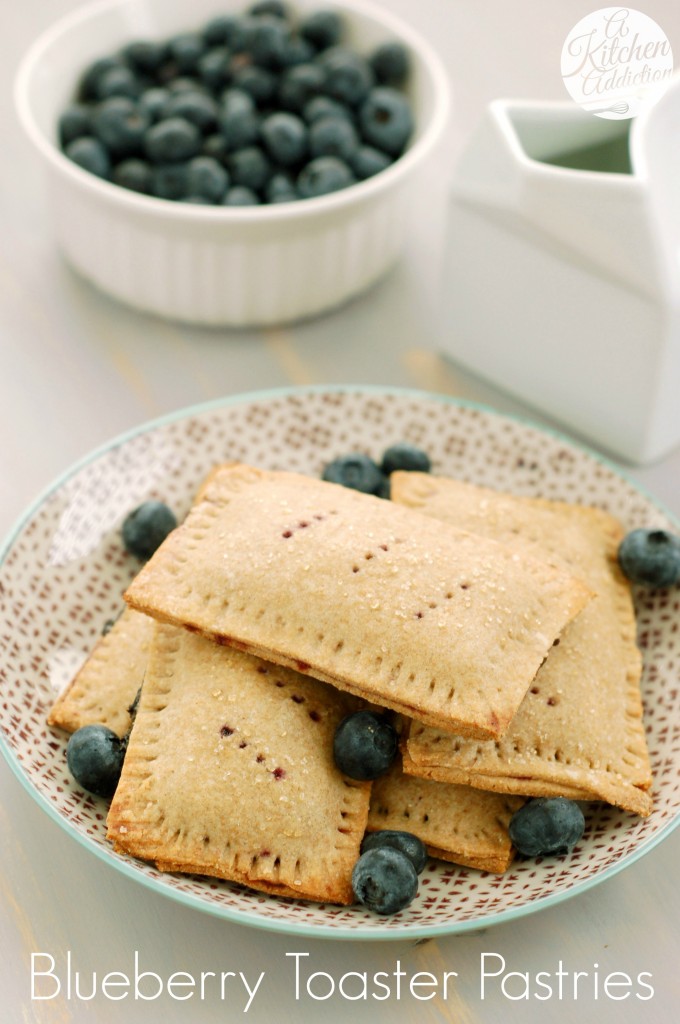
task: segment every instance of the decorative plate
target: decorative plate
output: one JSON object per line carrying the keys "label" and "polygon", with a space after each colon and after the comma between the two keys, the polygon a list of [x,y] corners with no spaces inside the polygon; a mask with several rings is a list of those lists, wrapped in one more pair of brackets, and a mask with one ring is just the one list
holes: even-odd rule
{"label": "decorative plate", "polygon": [[406,439],[430,452],[434,472],[513,492],[600,506],[618,516],[628,529],[638,526],[678,527],[668,514],[600,458],[560,436],[476,406],[418,392],[363,388],[310,388],[250,394],[183,411],[135,430],[93,453],[49,488],[23,517],[0,552],[0,632],[4,654],[0,675],[0,745],[14,772],[46,812],[89,849],[129,877],[183,903],[237,922],[288,933],[355,939],[419,938],[480,928],[532,912],[590,888],[647,853],[677,825],[680,812],[680,718],[677,676],[680,659],[680,591],[635,592],[640,645],[644,655],[643,697],[655,788],[655,810],[646,821],[601,804],[589,805],[586,834],[570,856],[517,861],[503,877],[433,861],[425,868],[415,903],[392,918],[373,915],[359,906],[342,908],[266,896],[229,882],[157,872],[152,866],[114,854],[105,837],[106,802],[83,793],[70,779],[65,762],[66,735],[46,727],[45,718],[55,696],[85,659],[106,624],[122,607],[122,593],[139,564],[121,548],[120,525],[127,512],[148,496],[164,500],[183,516],[202,478],[218,461],[239,460],[263,467],[319,475],[324,464],[338,454],[362,449],[377,459],[389,444]]}

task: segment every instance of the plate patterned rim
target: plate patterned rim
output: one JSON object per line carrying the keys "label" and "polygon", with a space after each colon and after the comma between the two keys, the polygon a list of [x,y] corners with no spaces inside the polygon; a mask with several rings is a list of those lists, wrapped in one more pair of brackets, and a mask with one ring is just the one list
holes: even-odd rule
{"label": "plate patterned rim", "polygon": [[[105,609],[113,607],[134,569],[130,558],[111,545],[123,514],[146,495],[164,496],[172,480],[187,504],[205,469],[219,459],[210,449],[235,424],[247,435],[232,434],[220,458],[247,458],[260,443],[270,447],[258,463],[316,473],[327,459],[359,447],[377,457],[387,445],[401,438],[428,445],[437,471],[528,494],[583,501],[611,508],[631,527],[638,524],[679,528],[676,518],[606,458],[559,432],[474,402],[413,389],[371,386],[316,385],[255,391],[198,404],[146,422],[104,444],[79,460],[42,492],[18,520],[0,549],[0,583],[8,611],[0,628],[15,645],[0,672],[0,688],[8,687],[13,653],[20,659],[32,654],[33,685],[18,706],[10,686],[0,706],[0,749],[19,781],[48,815],[84,846],[126,876],[181,903],[237,923],[288,934],[356,940],[410,940],[471,931],[519,918],[584,892],[629,866],[667,837],[680,822],[680,720],[677,687],[664,691],[663,684],[675,668],[676,643],[672,612],[680,610],[678,592],[636,593],[640,642],[645,658],[645,713],[653,764],[659,768],[657,808],[646,822],[604,807],[592,814],[584,841],[570,857],[520,863],[500,878],[440,863],[426,868],[416,904],[392,918],[378,918],[359,908],[334,908],[269,897],[220,881],[165,875],[151,867],[113,853],[103,837],[102,803],[76,790],[62,765],[64,740],[43,725],[36,736],[26,726],[43,722],[46,703],[84,658],[101,627]],[[32,606],[13,605],[12,570],[19,580],[21,543],[31,550],[43,550],[65,592],[59,595],[70,611],[52,630],[64,647],[23,648],[15,633],[17,607],[30,617]],[[94,592],[99,619],[85,606],[74,568],[106,577],[102,592]],[[25,568],[32,595],[44,566]],[[200,450],[206,464],[189,464],[181,449]],[[513,898],[511,888],[518,878],[532,895]]]}

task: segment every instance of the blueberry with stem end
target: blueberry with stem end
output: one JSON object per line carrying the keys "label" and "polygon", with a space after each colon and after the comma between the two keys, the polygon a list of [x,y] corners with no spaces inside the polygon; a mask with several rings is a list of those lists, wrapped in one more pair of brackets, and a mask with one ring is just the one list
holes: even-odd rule
{"label": "blueberry with stem end", "polygon": [[122,739],[107,726],[92,724],[80,728],[73,733],[68,741],[66,753],[68,769],[77,783],[89,792],[97,796],[108,797],[114,793],[120,777],[127,744],[126,738]]}
{"label": "blueberry with stem end", "polygon": [[348,715],[339,723],[334,736],[333,751],[335,763],[339,770],[351,778],[362,781],[373,780],[386,772],[396,757],[398,742],[396,730],[383,716],[369,710],[361,710]]}
{"label": "blueberry with stem end", "polygon": [[620,543],[617,554],[619,564],[624,575],[632,582],[654,588],[673,587],[680,579],[680,537],[662,529],[649,529],[639,528],[629,532]]}
{"label": "blueberry with stem end", "polygon": [[385,915],[395,913],[407,907],[415,898],[418,888],[418,876],[410,859],[397,849],[386,847],[369,850],[361,855],[357,861],[352,872],[352,887],[357,900],[363,905],[379,914]]}

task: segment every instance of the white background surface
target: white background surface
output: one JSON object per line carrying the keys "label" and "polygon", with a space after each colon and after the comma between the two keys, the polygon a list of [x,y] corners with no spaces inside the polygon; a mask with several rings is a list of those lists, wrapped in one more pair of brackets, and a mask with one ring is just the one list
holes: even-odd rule
{"label": "white background surface", "polygon": [[[124,1021],[133,1024],[156,1021],[281,1020],[385,1021],[463,1024],[475,1022],[677,1021],[680,1003],[680,897],[679,892],[680,834],[676,833],[637,864],[588,893],[555,908],[481,933],[416,944],[305,941],[234,926],[148,893],[99,862],[43,814],[3,761],[0,765],[0,1019],[12,1024]],[[11,83],[20,55],[39,31],[79,3],[74,0],[4,0],[0,67],[3,134],[0,161],[0,424],[0,533],[5,534],[29,502],[78,457],[141,421],[207,399],[270,386],[312,383],[371,383],[422,387],[481,400],[504,410],[525,412],[514,402],[445,363],[436,355],[453,313],[445,305],[432,305],[427,254],[434,238],[416,237],[408,257],[381,285],[345,309],[296,328],[263,332],[194,331],[135,314],[94,291],[68,269],[53,246],[38,165],[12,114]],[[558,56],[566,33],[595,4],[552,0],[393,0],[389,5],[429,35],[446,60],[456,92],[452,149],[460,149],[487,101],[500,96],[564,99]],[[251,983],[264,969],[265,977],[247,1015],[241,983],[225,1003],[214,991],[203,1002],[74,1000],[31,1001],[30,953],[48,951],[63,968],[68,950],[88,987],[91,972],[132,971],[135,949],[143,968],[167,977],[174,971],[242,971]],[[395,971],[398,960],[407,973],[457,971],[459,978],[448,999],[350,1002],[339,996],[319,1003],[302,993],[297,1001],[290,952],[309,952],[310,971]],[[480,998],[480,955],[501,953],[509,970],[525,972],[588,971],[578,998],[511,1001],[497,989]],[[601,972],[651,973],[655,996],[648,1002],[595,998],[591,980],[597,963]],[[632,471],[633,477],[680,515],[680,456],[677,452],[659,465]],[[661,24],[680,56],[680,9],[668,0],[637,5]]]}

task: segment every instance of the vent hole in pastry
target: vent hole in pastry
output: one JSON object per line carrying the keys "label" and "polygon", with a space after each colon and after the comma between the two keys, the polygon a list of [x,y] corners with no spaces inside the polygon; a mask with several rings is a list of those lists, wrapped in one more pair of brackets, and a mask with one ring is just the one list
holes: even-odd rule
{"label": "vent hole in pastry", "polygon": [[305,699],[304,696],[298,694],[294,694],[290,697],[295,703],[300,704],[304,703]]}
{"label": "vent hole in pastry", "polygon": [[278,766],[273,769],[272,774],[277,781],[283,779],[286,775],[286,771],[282,767]]}
{"label": "vent hole in pastry", "polygon": [[354,565],[352,569],[352,572],[356,574],[357,573],[360,571],[359,566],[355,565]]}
{"label": "vent hole in pastry", "polygon": [[232,735],[234,731],[233,728],[225,724],[220,729],[220,737],[226,738]]}
{"label": "vent hole in pastry", "polygon": [[203,844],[205,845],[209,845],[210,841],[210,836],[208,835],[204,835],[203,838]]}
{"label": "vent hole in pastry", "polygon": [[558,646],[560,643],[560,639],[558,636],[553,642],[553,646]]}
{"label": "vent hole in pastry", "polygon": [[422,619],[424,615],[425,614],[421,611],[417,611],[415,614],[415,618],[418,619]]}
{"label": "vent hole in pastry", "polygon": [[351,829],[352,828],[339,826],[337,830],[339,833],[347,835],[351,833]]}
{"label": "vent hole in pastry", "polygon": [[340,639],[336,644],[334,649],[336,654],[337,653],[338,653],[343,649],[344,645],[344,641]]}
{"label": "vent hole in pastry", "polygon": [[406,819],[410,818],[410,812],[408,809],[404,809],[403,813],[403,817],[408,818]]}
{"label": "vent hole in pastry", "polygon": [[314,710],[309,711],[309,716],[312,721],[317,722],[321,721],[321,716],[318,711]]}
{"label": "vent hole in pastry", "polygon": [[284,530],[281,535],[284,539],[288,539],[292,537],[294,533],[290,530]]}
{"label": "vent hole in pastry", "polygon": [[547,698],[546,703],[549,706],[554,706],[558,704],[558,702],[557,698],[551,696]]}
{"label": "vent hole in pastry", "polygon": [[436,609],[437,605],[436,602],[429,602],[427,606],[431,609]]}
{"label": "vent hole in pastry", "polygon": [[530,693],[535,695],[539,693],[540,691],[538,687],[533,687],[530,689]]}
{"label": "vent hole in pastry", "polygon": [[268,674],[268,668],[263,665],[259,665],[257,668],[257,672],[261,674]]}
{"label": "vent hole in pastry", "polygon": [[465,581],[460,583],[460,589],[465,590],[469,589],[471,585],[469,581]]}
{"label": "vent hole in pastry", "polygon": [[423,813],[422,819],[423,823],[425,823],[429,821],[429,816],[426,812],[424,815]]}
{"label": "vent hole in pastry", "polygon": [[379,544],[380,550],[381,550],[385,552],[389,551],[389,549],[388,545],[384,544]]}
{"label": "vent hole in pastry", "polygon": [[284,682],[280,680],[276,680],[275,682],[275,686],[279,688],[283,688],[285,686]]}
{"label": "vent hole in pastry", "polygon": [[297,526],[301,529],[307,528],[310,524],[308,521],[304,520],[300,520]]}
{"label": "vent hole in pastry", "polygon": [[257,763],[263,763],[265,759],[264,755],[260,753],[260,754],[257,755],[256,760]]}
{"label": "vent hole in pastry", "polygon": [[374,556],[372,552],[366,552],[364,556],[365,560],[369,560],[373,559]]}
{"label": "vent hole in pastry", "polygon": [[246,741],[244,740],[242,740],[239,744],[239,749],[243,749],[247,747],[248,745]]}

